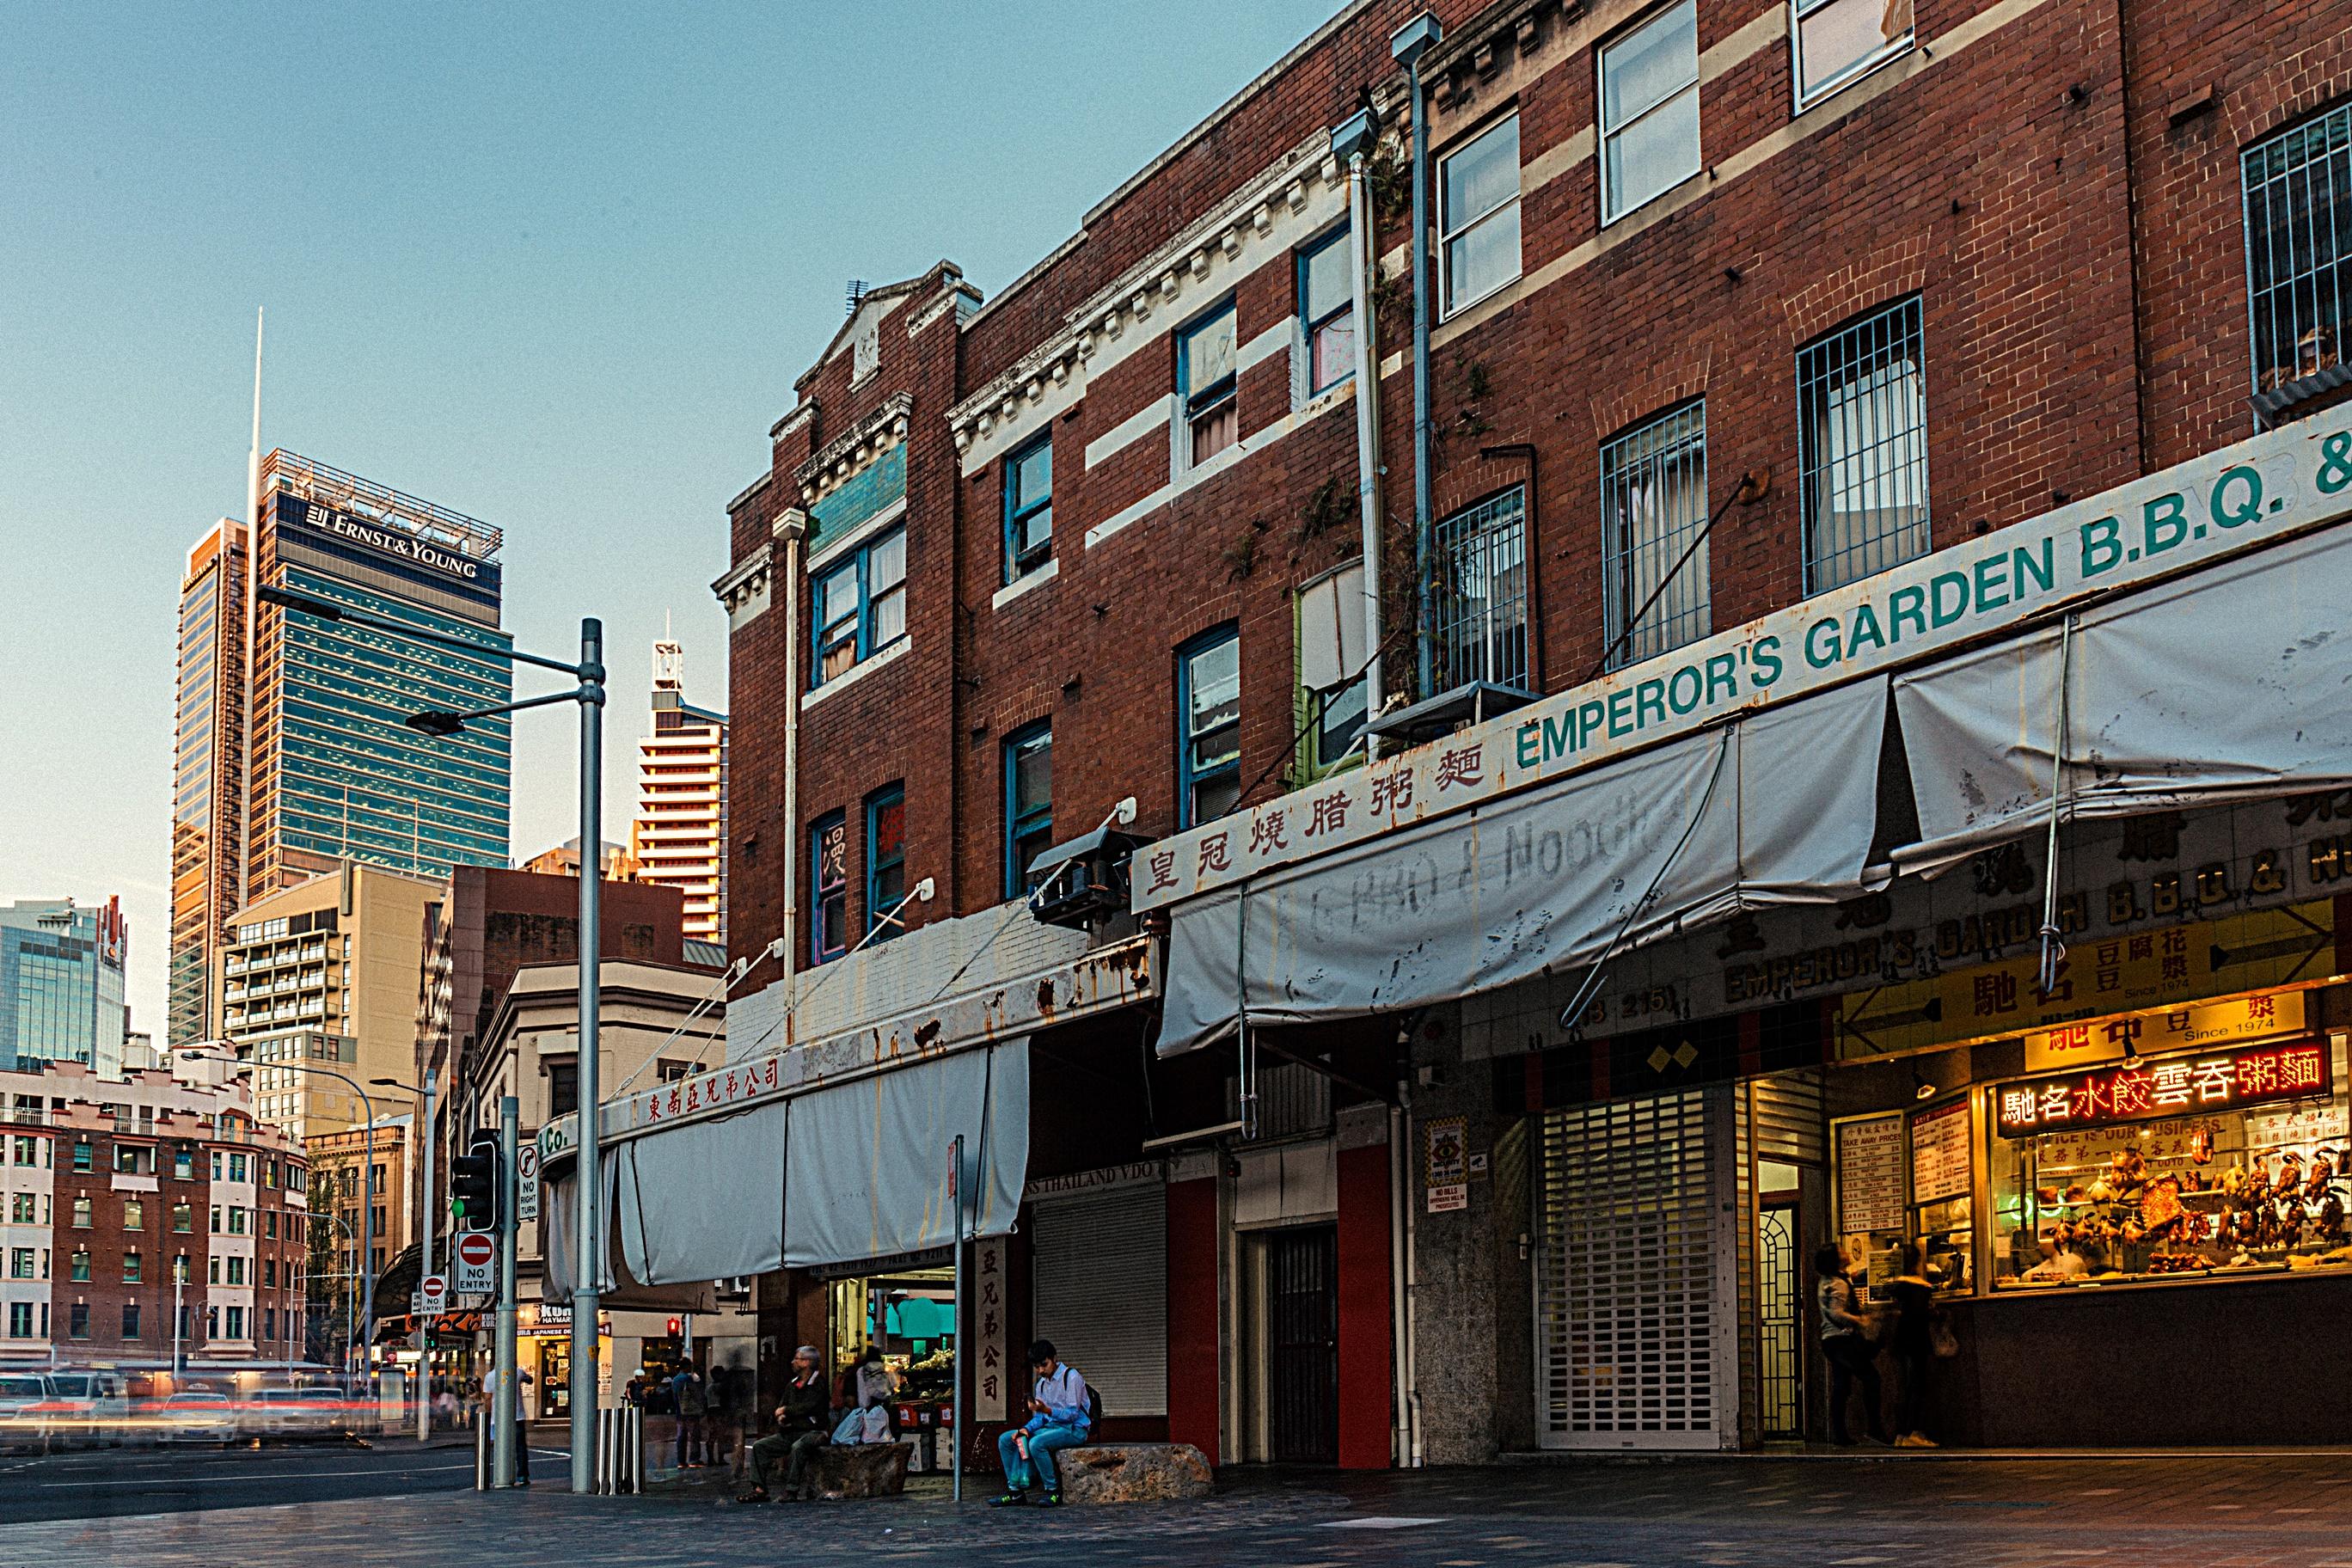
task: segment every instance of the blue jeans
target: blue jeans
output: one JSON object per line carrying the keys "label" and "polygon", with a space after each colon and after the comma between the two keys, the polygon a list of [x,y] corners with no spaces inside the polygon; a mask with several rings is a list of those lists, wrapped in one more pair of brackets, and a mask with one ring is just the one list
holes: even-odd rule
{"label": "blue jeans", "polygon": [[1084,1444],[1087,1436],[1081,1428],[1069,1425],[1049,1425],[1028,1436],[1029,1458],[1024,1462],[1016,1445],[1019,1428],[1002,1433],[999,1441],[1000,1457],[1009,1490],[1023,1490],[1034,1484],[1048,1491],[1059,1490],[1054,1455],[1063,1449]]}

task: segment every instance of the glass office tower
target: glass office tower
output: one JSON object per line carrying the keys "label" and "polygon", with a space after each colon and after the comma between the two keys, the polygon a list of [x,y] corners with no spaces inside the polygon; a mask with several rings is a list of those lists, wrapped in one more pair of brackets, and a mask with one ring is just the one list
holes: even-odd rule
{"label": "glass office tower", "polygon": [[72,900],[23,900],[0,909],[0,1070],[16,1070],[47,1062],[75,1062],[110,1077],[121,1076],[125,1032],[125,965],[128,929],[117,898],[101,906],[81,908]]}

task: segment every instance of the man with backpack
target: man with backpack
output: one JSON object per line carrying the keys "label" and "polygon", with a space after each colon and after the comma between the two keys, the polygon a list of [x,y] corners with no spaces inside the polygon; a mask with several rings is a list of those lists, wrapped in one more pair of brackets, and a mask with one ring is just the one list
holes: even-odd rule
{"label": "man with backpack", "polygon": [[707,1385],[695,1363],[688,1359],[672,1379],[673,1402],[676,1412],[676,1464],[678,1468],[708,1464],[711,1458],[702,1426],[707,1410]]}
{"label": "man with backpack", "polygon": [[1099,1414],[1099,1401],[1077,1370],[1060,1362],[1052,1342],[1039,1340],[1031,1345],[1028,1357],[1035,1376],[1026,1423],[1000,1436],[999,1450],[1008,1489],[992,1502],[996,1507],[1026,1505],[1032,1486],[1041,1490],[1041,1506],[1059,1506],[1062,1500],[1055,1456],[1063,1449],[1086,1443]]}

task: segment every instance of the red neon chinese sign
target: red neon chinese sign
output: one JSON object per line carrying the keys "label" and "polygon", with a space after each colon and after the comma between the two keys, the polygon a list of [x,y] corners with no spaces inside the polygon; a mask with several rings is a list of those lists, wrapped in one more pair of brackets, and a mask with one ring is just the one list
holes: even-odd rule
{"label": "red neon chinese sign", "polygon": [[2042,1132],[2201,1113],[2327,1093],[2331,1087],[2328,1050],[2324,1040],[2304,1039],[2209,1055],[2115,1067],[2063,1078],[2001,1084],[1996,1089],[1996,1127],[2002,1136],[2020,1139]]}

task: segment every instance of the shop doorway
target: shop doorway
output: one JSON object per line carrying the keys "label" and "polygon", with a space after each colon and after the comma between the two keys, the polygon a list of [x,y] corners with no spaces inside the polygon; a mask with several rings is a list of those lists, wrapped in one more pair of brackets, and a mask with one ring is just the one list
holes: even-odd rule
{"label": "shop doorway", "polygon": [[1268,1240],[1269,1435],[1271,1458],[1279,1462],[1336,1463],[1338,1429],[1338,1292],[1335,1226],[1317,1226],[1273,1232]]}
{"label": "shop doorway", "polygon": [[539,1396],[539,1418],[551,1420],[567,1418],[570,1407],[570,1349],[568,1342],[558,1338],[541,1341],[540,1362],[537,1389]]}
{"label": "shop doorway", "polygon": [[[1759,1192],[1756,1263],[1759,1371],[1759,1422],[1760,1434],[1766,1440],[1797,1440],[1803,1436],[1803,1377],[1802,1289],[1800,1263],[1801,1224],[1800,1201],[1793,1167],[1783,1167],[1791,1181],[1786,1190]],[[1767,1177],[1771,1173],[1771,1162],[1763,1162]]]}

